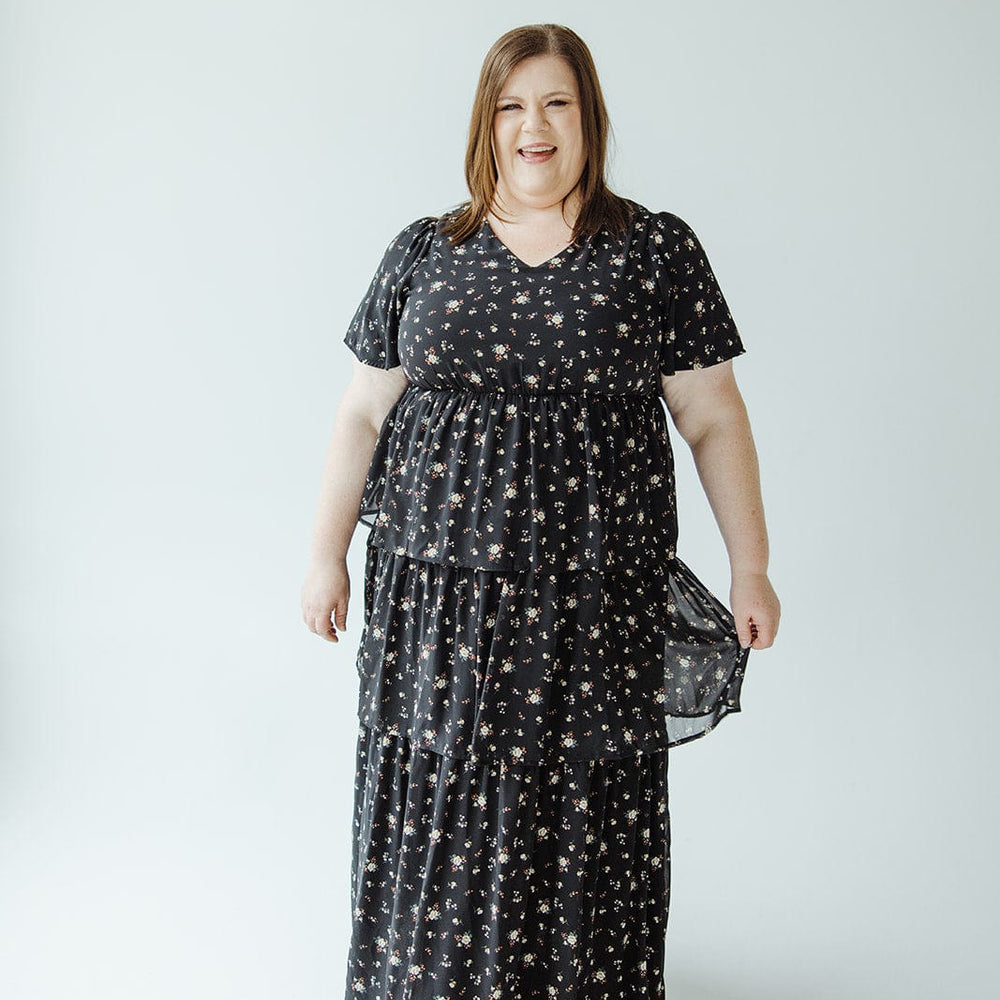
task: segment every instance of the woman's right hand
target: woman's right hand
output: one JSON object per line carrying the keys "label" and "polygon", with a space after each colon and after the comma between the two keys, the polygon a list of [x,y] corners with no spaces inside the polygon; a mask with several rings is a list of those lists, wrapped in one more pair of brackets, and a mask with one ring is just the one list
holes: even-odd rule
{"label": "woman's right hand", "polygon": [[303,620],[311,631],[328,641],[339,642],[337,630],[346,631],[347,616],[350,594],[350,582],[346,559],[321,563],[311,563],[302,586],[301,603]]}

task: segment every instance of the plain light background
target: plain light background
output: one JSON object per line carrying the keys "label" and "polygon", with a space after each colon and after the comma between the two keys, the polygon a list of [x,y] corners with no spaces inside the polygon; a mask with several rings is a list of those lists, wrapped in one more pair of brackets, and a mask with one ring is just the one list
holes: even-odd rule
{"label": "plain light background", "polygon": [[[670,1000],[961,1000],[996,993],[997,815],[997,391],[997,5],[986,2],[377,4],[362,12],[320,2],[7,0],[0,14],[3,496],[0,724],[0,994],[11,1000],[325,1000],[344,996],[363,531],[359,525],[351,552],[353,602],[343,643],[326,644],[302,625],[298,604],[323,453],[353,358],[340,340],[389,239],[410,221],[460,202],[467,120],[481,61],[493,39],[517,24],[556,20],[578,30],[594,53],[614,125],[610,184],[620,193],[688,220],[704,242],[749,352],[733,364],[752,417],[783,619],[775,647],[750,653],[741,713],[671,756],[672,894],[666,957]],[[682,559],[728,604],[727,556],[686,448],[676,434]]]}

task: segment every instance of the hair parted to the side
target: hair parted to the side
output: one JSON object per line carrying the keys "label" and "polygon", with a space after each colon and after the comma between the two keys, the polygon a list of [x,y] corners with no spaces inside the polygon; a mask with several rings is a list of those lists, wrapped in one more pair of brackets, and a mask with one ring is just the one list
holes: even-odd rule
{"label": "hair parted to the side", "polygon": [[566,60],[574,71],[579,91],[585,166],[578,185],[581,201],[572,236],[573,241],[588,238],[604,226],[613,233],[625,234],[631,210],[626,202],[608,188],[605,177],[608,138],[611,126],[593,58],[585,42],[570,28],[556,24],[534,24],[514,28],[497,39],[485,56],[473,102],[465,160],[465,175],[471,198],[449,214],[441,229],[455,244],[462,242],[477,230],[493,204],[497,181],[492,139],[496,103],[511,71],[524,59],[538,55],[557,55]]}

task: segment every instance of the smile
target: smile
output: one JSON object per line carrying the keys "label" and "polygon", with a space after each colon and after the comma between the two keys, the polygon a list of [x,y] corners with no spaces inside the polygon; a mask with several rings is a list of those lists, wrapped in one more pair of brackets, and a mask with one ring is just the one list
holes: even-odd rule
{"label": "smile", "polygon": [[523,147],[518,150],[519,155],[529,163],[538,163],[546,161],[554,155],[557,147],[550,145],[545,145],[537,144],[527,147]]}

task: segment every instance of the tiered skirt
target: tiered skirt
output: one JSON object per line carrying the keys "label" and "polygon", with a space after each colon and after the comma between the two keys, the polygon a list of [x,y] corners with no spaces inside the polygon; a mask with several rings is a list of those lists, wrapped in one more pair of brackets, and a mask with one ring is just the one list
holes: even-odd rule
{"label": "tiered skirt", "polygon": [[613,571],[496,571],[432,562],[370,544],[365,562],[364,625],[357,658],[359,685],[351,879],[352,926],[345,995],[356,1000],[634,1000],[664,997],[665,939],[670,893],[669,749],[708,733],[725,714],[737,712],[748,651],[739,648],[732,616],[677,557],[661,566]]}

